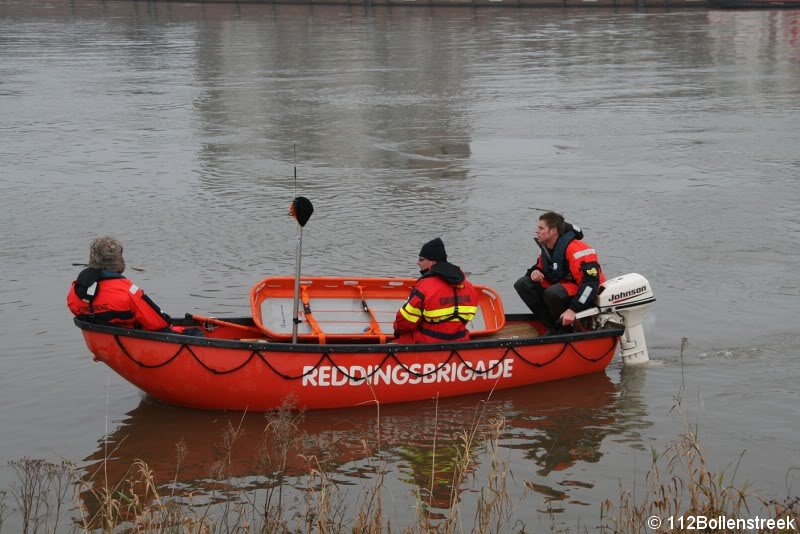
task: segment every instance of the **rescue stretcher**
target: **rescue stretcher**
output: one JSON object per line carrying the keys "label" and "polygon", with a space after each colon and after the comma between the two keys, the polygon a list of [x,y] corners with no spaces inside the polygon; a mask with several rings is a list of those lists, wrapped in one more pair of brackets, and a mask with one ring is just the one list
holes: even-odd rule
{"label": "rescue stretcher", "polygon": [[[300,284],[300,300],[301,304],[298,329],[298,341],[307,343],[348,342],[385,343],[393,338],[393,323],[397,312],[407,298],[416,280],[412,278],[324,277],[302,277]],[[253,286],[250,293],[250,304],[254,324],[269,338],[276,341],[291,341],[293,320],[294,277],[267,277]],[[501,298],[493,289],[479,285],[474,285],[479,297],[477,314],[466,326],[472,338],[490,335],[502,329],[505,324],[505,316]]]}

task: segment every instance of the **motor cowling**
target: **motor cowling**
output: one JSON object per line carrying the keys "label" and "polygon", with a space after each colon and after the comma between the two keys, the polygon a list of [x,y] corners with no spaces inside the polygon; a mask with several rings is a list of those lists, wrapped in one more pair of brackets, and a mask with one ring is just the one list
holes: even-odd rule
{"label": "motor cowling", "polygon": [[649,357],[644,334],[643,324],[651,306],[655,301],[651,285],[645,277],[634,272],[605,281],[601,286],[596,302],[599,312],[598,319],[603,318],[607,321],[615,321],[615,316],[619,318],[626,329],[620,345],[624,364],[634,364],[647,362]]}

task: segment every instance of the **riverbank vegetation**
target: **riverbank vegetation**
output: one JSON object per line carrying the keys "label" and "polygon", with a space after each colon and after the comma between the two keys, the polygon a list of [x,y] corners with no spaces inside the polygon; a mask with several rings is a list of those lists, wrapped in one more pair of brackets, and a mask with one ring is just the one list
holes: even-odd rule
{"label": "riverbank vegetation", "polygon": [[[141,460],[134,461],[121,477],[110,478],[108,466],[115,450],[106,450],[106,459],[87,469],[70,462],[25,458],[8,463],[15,478],[9,491],[0,491],[0,532],[21,527],[23,534],[66,532],[239,533],[311,532],[332,533],[580,532],[625,533],[653,532],[652,516],[659,518],[662,532],[688,532],[689,523],[679,519],[694,516],[736,518],[784,518],[800,525],[800,499],[788,485],[785,498],[758,496],[747,481],[737,479],[738,462],[713,471],[699,442],[697,428],[689,426],[661,451],[653,449],[643,489],[633,481],[620,480],[618,494],[603,501],[598,511],[582,520],[580,525],[564,525],[552,503],[535,490],[537,485],[513,477],[503,446],[504,420],[501,414],[486,411],[486,403],[480,403],[468,428],[457,436],[435,436],[432,445],[414,452],[424,463],[424,481],[418,475],[411,500],[394,496],[385,481],[391,474],[380,440],[379,416],[374,440],[362,442],[364,460],[348,466],[336,462],[337,444],[333,435],[308,436],[299,430],[303,415],[287,406],[267,415],[255,460],[257,468],[246,476],[236,475],[232,470],[235,445],[243,430],[230,423],[219,441],[217,460],[206,469],[208,477],[189,485],[180,481],[188,450],[182,441],[174,445],[176,467],[172,481],[158,482],[151,467]],[[758,532],[795,532],[791,529],[759,528]],[[398,510],[397,502],[412,503],[410,509]],[[725,528],[725,532],[753,532],[749,529]],[[357,487],[352,484],[353,476],[364,481]]]}

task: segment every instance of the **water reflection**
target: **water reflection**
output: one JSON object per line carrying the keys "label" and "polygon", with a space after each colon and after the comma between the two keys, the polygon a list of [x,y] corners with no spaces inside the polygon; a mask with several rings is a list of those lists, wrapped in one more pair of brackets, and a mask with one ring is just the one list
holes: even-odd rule
{"label": "water reflection", "polygon": [[[293,143],[298,145],[301,163],[308,164],[304,185],[326,196],[349,193],[361,198],[360,186],[379,187],[389,198],[407,200],[460,189],[446,185],[420,191],[398,179],[398,174],[414,179],[465,178],[470,155],[469,106],[463,94],[471,75],[470,63],[452,52],[455,46],[445,34],[437,34],[423,60],[413,60],[433,22],[383,11],[375,12],[366,17],[341,10],[335,12],[289,11],[277,16],[265,12],[266,21],[208,19],[202,39],[197,42],[195,65],[196,82],[203,93],[194,100],[204,144],[199,156],[202,185],[210,191],[229,191],[231,181],[252,189],[247,191],[268,193],[292,186],[287,166],[294,160]],[[376,27],[389,29],[394,23],[402,26],[403,31],[375,32]],[[455,24],[471,26],[470,17],[454,17]],[[325,18],[326,25],[310,26],[307,19]],[[314,49],[305,44],[315,39],[322,43]],[[233,129],[239,134],[235,137],[220,135]],[[454,200],[463,200],[462,192]]]}
{"label": "water reflection", "polygon": [[581,394],[577,396],[571,391],[551,386],[552,391],[545,391],[546,397],[537,399],[535,404],[523,407],[522,411],[510,416],[515,423],[508,436],[514,441],[508,447],[524,450],[526,458],[536,463],[538,475],[545,477],[553,471],[564,471],[578,461],[597,462],[600,458],[600,445],[605,436],[614,430],[617,416],[614,405],[619,389],[603,374],[604,380],[588,380],[581,386]]}
{"label": "water reflection", "polygon": [[[522,451],[541,480],[529,481],[529,487],[553,498],[565,498],[566,492],[548,488],[552,472],[564,471],[580,462],[597,462],[602,455],[601,445],[608,436],[639,446],[637,429],[650,425],[640,394],[644,377],[643,370],[624,369],[618,385],[604,373],[494,393],[488,402],[482,395],[382,406],[379,413],[372,407],[306,413],[297,422],[297,432],[305,435],[305,442],[328,448],[327,464],[338,480],[357,485],[363,482],[363,461],[384,462],[388,471],[395,471],[404,487],[399,492],[419,492],[433,509],[449,507],[454,468],[459,459],[463,435],[475,432],[474,469],[480,469],[486,446],[484,436],[497,421],[505,420],[500,435],[501,450]],[[135,459],[148,463],[159,491],[196,496],[209,495],[221,486],[213,473],[223,460],[225,484],[238,484],[249,489],[271,485],[263,459],[266,451],[280,450],[282,437],[273,435],[265,441],[265,430],[275,416],[191,410],[163,405],[146,397],[85,460],[94,492],[107,483],[112,487],[127,476]],[[308,463],[296,448],[289,451],[285,476],[294,477],[306,475]],[[240,430],[232,447],[225,446],[227,428]],[[89,511],[97,506],[91,491],[83,493]],[[563,486],[592,487],[592,482],[564,481]],[[514,470],[530,471],[523,460],[514,464]],[[175,450],[178,443],[186,453],[179,463]]]}
{"label": "water reflection", "polygon": [[[352,271],[349,258],[364,257],[365,227],[372,233],[370,268],[372,274],[395,274],[406,265],[401,256],[415,253],[432,231],[460,235],[469,227],[467,214],[476,185],[469,168],[472,157],[471,97],[466,90],[476,73],[459,48],[462,35],[455,28],[469,31],[474,23],[469,15],[448,14],[451,33],[434,31],[441,21],[383,10],[363,14],[341,9],[300,9],[282,6],[279,13],[263,10],[258,17],[204,17],[203,32],[197,35],[192,63],[193,116],[197,118],[193,135],[197,140],[198,209],[210,220],[227,221],[213,231],[232,246],[264,240],[272,244],[273,254],[267,260],[242,258],[245,269],[285,273],[293,246],[290,234],[266,222],[265,214],[284,213],[296,187],[314,201],[318,213],[310,223],[306,250],[315,251],[306,264],[308,272],[335,274],[337,266]],[[408,249],[398,250],[398,241],[415,241]],[[227,265],[211,267],[213,271],[228,272]],[[297,163],[299,180],[294,181],[292,167]]]}

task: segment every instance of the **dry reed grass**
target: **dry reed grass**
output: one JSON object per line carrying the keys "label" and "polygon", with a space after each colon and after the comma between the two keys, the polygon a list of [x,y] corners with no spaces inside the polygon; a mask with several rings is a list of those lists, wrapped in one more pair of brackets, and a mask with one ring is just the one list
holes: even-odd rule
{"label": "dry reed grass", "polygon": [[[651,448],[651,464],[646,476],[646,489],[643,496],[637,500],[635,488],[625,490],[621,485],[617,500],[606,499],[601,505],[600,531],[617,533],[678,532],[694,532],[698,529],[689,528],[700,515],[705,518],[750,519],[754,517],[792,520],[795,525],[800,526],[800,497],[792,495],[792,489],[788,482],[792,468],[787,471],[786,486],[787,497],[781,500],[761,496],[752,490],[750,481],[736,482],[736,477],[743,454],[720,470],[712,470],[699,440],[699,423],[691,424],[684,404],[685,396],[684,354],[688,346],[687,337],[681,340],[680,360],[682,381],[671,410],[683,414],[685,430],[661,452]],[[713,531],[734,533],[757,532],[797,532],[796,529],[777,530],[766,528],[726,528]],[[656,516],[662,525],[655,529],[646,521]]]}
{"label": "dry reed grass", "polygon": [[[527,532],[526,526],[516,515],[519,506],[525,504],[526,492],[516,503],[510,496],[509,481],[513,478],[507,460],[500,456],[499,440],[505,424],[502,418],[493,419],[484,437],[489,461],[486,479],[476,483],[472,464],[478,460],[472,453],[477,439],[473,428],[460,435],[459,456],[451,474],[453,483],[449,507],[440,519],[432,515],[422,492],[417,494],[417,521],[394,529],[383,508],[383,467],[376,464],[367,467],[373,478],[348,507],[347,496],[328,469],[332,446],[319,440],[308,441],[302,434],[281,433],[287,428],[293,428],[299,416],[286,410],[267,423],[267,432],[279,432],[283,443],[262,452],[264,483],[261,491],[248,491],[226,472],[230,451],[237,437],[237,429],[229,426],[222,441],[222,454],[211,470],[217,484],[210,497],[195,501],[195,496],[162,495],[148,466],[143,461],[135,461],[122,481],[111,487],[91,488],[89,479],[70,463],[53,463],[27,458],[9,463],[18,478],[12,487],[24,534],[63,532],[232,533],[317,532],[322,534],[349,532],[369,534],[391,532],[452,534],[458,532]],[[689,428],[660,453],[652,449],[652,463],[646,477],[647,488],[638,500],[633,490],[620,487],[618,498],[604,500],[596,529],[603,533],[652,533],[646,522],[651,515],[664,519],[694,516],[737,518],[765,517],[790,519],[800,525],[800,497],[764,498],[752,492],[747,481],[735,485],[737,464],[712,472],[694,431]],[[293,503],[287,502],[285,492],[290,488],[286,474],[287,459],[294,450],[307,463],[302,506],[292,513]],[[478,488],[477,505],[469,518],[460,507],[461,493],[467,487]],[[0,533],[8,514],[5,492],[0,492]],[[549,514],[551,532],[569,532],[557,524],[555,512]],[[91,514],[85,504],[87,491],[98,505]],[[792,530],[756,529],[757,532],[796,532]],[[725,533],[753,532],[745,529],[725,529]],[[669,532],[691,532],[677,527]],[[71,508],[71,523],[64,521]]]}
{"label": "dry reed grass", "polygon": [[[267,414],[257,453],[257,473],[238,480],[232,469],[233,448],[242,435],[242,426],[229,423],[217,445],[218,455],[209,472],[211,491],[196,495],[181,488],[178,475],[188,450],[183,442],[175,444],[176,470],[172,484],[159,487],[148,464],[136,460],[119,482],[112,483],[103,478],[104,464],[94,473],[87,473],[68,462],[50,463],[40,459],[25,458],[8,463],[16,477],[11,489],[24,534],[63,532],[204,533],[281,533],[298,532],[375,534],[395,531],[413,534],[527,532],[528,526],[518,517],[521,506],[530,507],[525,483],[517,499],[512,498],[516,484],[500,443],[506,427],[501,414],[487,413],[485,401],[478,404],[471,422],[452,442],[446,443],[448,462],[441,462],[443,437],[438,436],[438,401],[430,453],[430,487],[418,487],[415,494],[415,519],[402,526],[385,511],[384,478],[389,466],[381,459],[380,416],[376,421],[376,436],[372,443],[363,442],[366,464],[359,467],[359,476],[369,481],[353,496],[353,487],[336,480],[336,442],[330,434],[311,438],[299,430],[305,414],[294,410],[291,398],[279,409]],[[735,484],[738,462],[716,472],[710,468],[694,428],[688,425],[661,453],[653,449],[644,493],[621,486],[617,498],[604,500],[595,526],[578,526],[578,532],[627,533],[651,532],[646,519],[655,515],[662,519],[695,516],[739,518],[764,517],[788,517],[800,525],[800,497],[793,496],[787,480],[787,498],[764,498],[753,493],[747,481]],[[450,490],[446,506],[434,505],[435,474],[445,472]],[[554,532],[569,532],[557,522],[557,512],[549,508],[547,528]],[[8,517],[5,491],[0,491],[0,533]],[[464,491],[477,495],[475,509],[462,509]],[[682,410],[682,390],[676,398],[676,406]],[[304,470],[299,477],[295,471],[299,460]],[[107,460],[114,451],[106,451]]]}
{"label": "dry reed grass", "polygon": [[[644,494],[638,501],[633,490],[621,488],[616,503],[609,498],[601,504],[601,532],[645,533],[654,531],[646,521],[653,516],[658,517],[663,525],[657,532],[694,532],[689,527],[696,517],[742,519],[759,517],[776,519],[783,518],[794,520],[794,524],[800,525],[800,497],[791,497],[791,488],[787,487],[787,497],[783,500],[763,497],[752,491],[748,481],[735,482],[738,463],[731,463],[719,471],[712,470],[697,437],[696,430],[688,428],[660,454],[653,448],[651,466],[646,477],[647,488]],[[751,529],[727,528],[715,531],[736,533],[743,532],[796,532],[795,529],[774,530],[763,528]]]}

